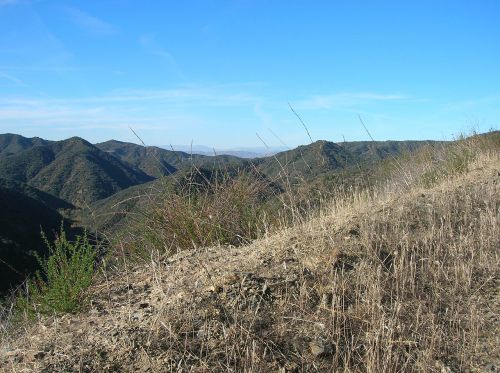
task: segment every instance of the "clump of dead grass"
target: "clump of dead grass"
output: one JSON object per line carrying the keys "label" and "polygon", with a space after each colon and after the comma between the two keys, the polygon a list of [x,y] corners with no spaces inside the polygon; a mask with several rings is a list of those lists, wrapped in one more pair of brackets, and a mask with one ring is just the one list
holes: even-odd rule
{"label": "clump of dead grass", "polygon": [[235,175],[223,172],[207,176],[195,168],[189,176],[181,180],[175,187],[166,187],[153,197],[147,208],[140,223],[140,234],[135,235],[132,245],[147,255],[153,251],[160,251],[167,255],[171,255],[180,251],[216,245],[242,245],[262,236],[273,227],[277,226],[280,220],[280,212],[270,207],[270,200],[276,192],[276,186],[256,175],[250,175],[244,172],[239,172]]}

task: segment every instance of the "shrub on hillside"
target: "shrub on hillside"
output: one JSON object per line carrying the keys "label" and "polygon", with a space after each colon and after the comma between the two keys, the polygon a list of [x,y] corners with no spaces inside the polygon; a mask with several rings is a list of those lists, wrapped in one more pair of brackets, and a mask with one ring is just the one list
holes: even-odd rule
{"label": "shrub on hillside", "polygon": [[49,253],[47,259],[35,254],[41,270],[36,273],[33,279],[28,280],[26,286],[26,293],[18,298],[18,305],[23,310],[31,314],[36,313],[56,313],[74,312],[80,308],[85,291],[91,284],[95,269],[96,252],[88,240],[86,233],[82,236],[77,237],[76,242],[69,242],[62,227],[59,235],[52,245],[42,231],[42,237],[48,247]]}
{"label": "shrub on hillside", "polygon": [[141,238],[146,239],[148,245],[152,245],[157,249],[170,253],[182,250],[219,244],[224,245],[239,245],[250,241],[262,235],[271,225],[275,225],[278,220],[277,209],[269,208],[270,198],[274,192],[272,184],[252,175],[242,173],[235,177],[231,177],[227,175],[216,175],[210,179],[199,173],[180,182],[174,190],[170,189],[154,200],[153,204],[145,214],[144,224],[145,230]]}

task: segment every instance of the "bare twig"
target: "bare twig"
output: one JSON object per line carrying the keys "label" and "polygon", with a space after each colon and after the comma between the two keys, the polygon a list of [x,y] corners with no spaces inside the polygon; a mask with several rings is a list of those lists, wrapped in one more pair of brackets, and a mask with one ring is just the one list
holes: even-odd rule
{"label": "bare twig", "polygon": [[296,117],[297,117],[304,128],[309,138],[311,143],[313,143],[314,142],[306,125],[302,119],[299,115],[294,109],[290,103],[288,103],[289,107]]}

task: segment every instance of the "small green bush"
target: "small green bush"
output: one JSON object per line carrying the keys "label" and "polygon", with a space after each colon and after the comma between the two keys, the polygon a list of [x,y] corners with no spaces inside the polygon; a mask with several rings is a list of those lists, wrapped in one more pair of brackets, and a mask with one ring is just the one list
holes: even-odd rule
{"label": "small green bush", "polygon": [[95,269],[96,252],[88,240],[86,233],[82,236],[78,236],[75,242],[70,242],[67,237],[62,227],[59,235],[51,245],[42,231],[42,237],[48,247],[49,253],[47,259],[35,254],[41,270],[36,273],[33,279],[28,280],[25,294],[18,299],[18,304],[21,308],[29,313],[65,313],[77,311],[81,306],[85,291],[91,284]]}

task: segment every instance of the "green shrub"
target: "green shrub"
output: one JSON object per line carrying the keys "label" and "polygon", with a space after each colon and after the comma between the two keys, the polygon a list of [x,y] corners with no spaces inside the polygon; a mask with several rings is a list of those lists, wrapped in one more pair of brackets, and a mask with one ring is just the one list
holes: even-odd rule
{"label": "green shrub", "polygon": [[18,298],[18,307],[31,314],[38,313],[65,313],[77,311],[81,306],[85,291],[91,284],[95,269],[95,250],[89,242],[86,233],[82,236],[78,236],[75,242],[70,242],[67,237],[62,227],[59,235],[52,245],[42,231],[42,237],[48,247],[49,253],[47,259],[35,254],[41,269],[35,275],[33,279],[28,280],[26,287],[26,293]]}

